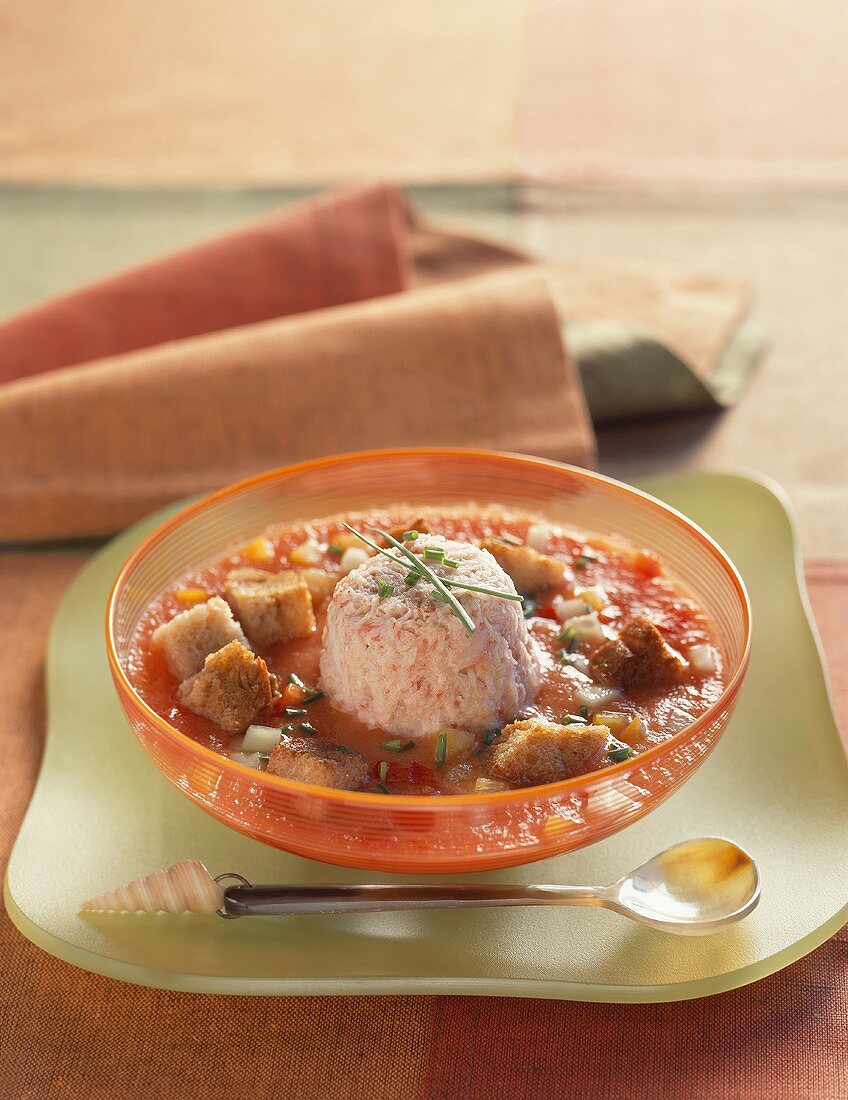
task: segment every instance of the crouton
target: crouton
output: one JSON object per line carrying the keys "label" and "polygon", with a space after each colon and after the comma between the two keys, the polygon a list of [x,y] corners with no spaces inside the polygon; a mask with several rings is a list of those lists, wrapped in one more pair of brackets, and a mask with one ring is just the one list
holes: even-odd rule
{"label": "crouton", "polygon": [[589,660],[590,674],[599,682],[618,687],[626,691],[667,687],[680,681],[686,672],[686,663],[679,654],[667,644],[659,630],[645,616],[628,621],[622,628],[618,640],[606,642],[593,653]]}
{"label": "crouton", "polygon": [[503,729],[503,739],[492,751],[490,771],[516,787],[533,786],[561,781],[592,770],[604,762],[604,752],[610,733],[608,727],[601,725],[574,724],[564,725],[535,718],[513,723]]}
{"label": "crouton", "polygon": [[209,719],[228,732],[243,732],[273,702],[275,681],[269,673],[266,663],[238,641],[234,641],[206,658],[202,670],[181,684],[178,690],[179,700],[193,712]]}
{"label": "crouton", "polygon": [[519,593],[530,596],[534,595],[543,590],[552,588],[561,584],[564,578],[565,566],[559,559],[541,554],[529,546],[513,546],[505,543],[496,538],[485,538],[480,545],[492,554],[513,581]]}
{"label": "crouton", "polygon": [[285,570],[277,574],[249,567],[242,567],[228,573],[228,582],[249,582],[266,583],[275,578],[283,579],[291,584],[302,578],[309,590],[315,608],[334,591],[335,586],[341,578],[341,573],[327,571],[313,567],[304,568],[299,570]]}
{"label": "crouton", "polygon": [[267,771],[283,778],[314,785],[350,790],[360,787],[368,779],[368,767],[360,753],[321,737],[290,738],[275,746],[270,756]]}
{"label": "crouton", "polygon": [[310,590],[306,582],[294,571],[276,574],[250,569],[237,569],[228,574],[225,590],[226,598],[240,619],[249,638],[257,645],[266,646],[308,636],[316,627]]}
{"label": "crouton", "polygon": [[249,643],[240,625],[235,619],[229,606],[221,597],[217,596],[178,614],[168,622],[159,626],[152,635],[152,643],[163,655],[168,669],[178,680],[183,681],[200,671],[206,658],[232,641],[236,641],[247,647]]}

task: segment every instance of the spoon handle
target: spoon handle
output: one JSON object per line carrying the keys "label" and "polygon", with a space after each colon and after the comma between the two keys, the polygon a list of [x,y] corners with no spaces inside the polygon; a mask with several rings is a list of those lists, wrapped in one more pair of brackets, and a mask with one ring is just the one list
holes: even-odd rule
{"label": "spoon handle", "polygon": [[357,912],[472,907],[498,907],[523,905],[565,905],[598,906],[604,904],[600,891],[587,887],[538,885],[442,884],[378,885],[254,885],[232,886],[225,890],[220,915],[232,918],[243,916]]}

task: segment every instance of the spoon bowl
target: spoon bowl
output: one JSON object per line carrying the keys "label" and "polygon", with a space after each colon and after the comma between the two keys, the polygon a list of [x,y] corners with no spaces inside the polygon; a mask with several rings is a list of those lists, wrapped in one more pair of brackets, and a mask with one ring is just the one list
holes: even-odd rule
{"label": "spoon bowl", "polygon": [[734,842],[720,838],[700,838],[680,843],[660,853],[601,893],[606,906],[639,922],[680,934],[700,935],[719,931],[750,913],[757,905],[760,895],[760,877],[756,861]]}

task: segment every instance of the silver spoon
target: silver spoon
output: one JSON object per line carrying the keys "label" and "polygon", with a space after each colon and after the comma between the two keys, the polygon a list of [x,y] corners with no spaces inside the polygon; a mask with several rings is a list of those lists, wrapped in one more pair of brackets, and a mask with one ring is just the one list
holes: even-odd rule
{"label": "silver spoon", "polygon": [[748,915],[757,905],[761,891],[756,861],[735,843],[722,838],[703,838],[676,844],[612,884],[604,887],[471,883],[336,885],[253,885],[241,875],[228,873],[213,878],[202,863],[188,859],[164,871],[159,871],[84,903],[82,910],[134,912],[213,913],[225,917],[364,912],[467,907],[496,907],[526,905],[563,905],[604,907],[651,927],[683,935],[697,935],[717,932]]}
{"label": "silver spoon", "polygon": [[254,915],[367,912],[420,909],[530,905],[602,906],[648,926],[683,935],[699,935],[717,932],[750,913],[758,903],[760,892],[759,872],[755,861],[735,843],[719,838],[705,838],[684,842],[666,850],[611,885],[599,888],[574,886],[471,883],[460,884],[314,885],[270,886],[250,885],[239,876],[222,875],[216,882],[237,876],[242,884],[225,888],[220,915],[230,918]]}

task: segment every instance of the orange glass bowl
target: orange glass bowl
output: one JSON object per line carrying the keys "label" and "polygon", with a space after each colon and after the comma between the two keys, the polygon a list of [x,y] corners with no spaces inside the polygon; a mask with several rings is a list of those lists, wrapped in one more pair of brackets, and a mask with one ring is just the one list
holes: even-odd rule
{"label": "orange glass bowl", "polygon": [[[697,769],[717,742],[730,717],[747,668],[751,635],[750,607],[743,583],[726,555],[703,531],[672,509],[644,493],[591,472],[552,462],[511,454],[451,449],[408,449],[344,455],[295,465],[251,478],[190,505],[147,537],[119,572],[110,597],[107,614],[107,648],[120,701],[136,735],[165,777],[215,818],[260,841],[314,860],[372,870],[421,874],[480,871],[535,861],[591,844],[640,819],[672,793]],[[658,552],[670,573],[711,618],[728,681],[721,698],[688,727],[637,757],[594,773],[546,786],[495,793],[454,796],[401,796],[341,791],[289,781],[231,761],[179,732],[137,695],[126,672],[133,631],[150,600],[182,574],[215,559],[268,526],[392,504],[453,505],[471,502],[500,504],[542,514],[554,522],[621,537]]]}

